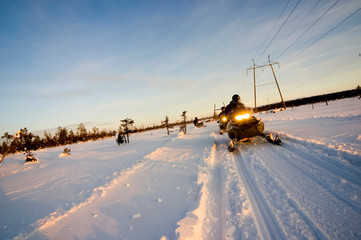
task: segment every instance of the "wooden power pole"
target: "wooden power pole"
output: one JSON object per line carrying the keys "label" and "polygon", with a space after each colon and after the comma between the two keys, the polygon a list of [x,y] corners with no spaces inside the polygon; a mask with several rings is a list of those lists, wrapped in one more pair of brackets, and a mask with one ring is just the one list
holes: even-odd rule
{"label": "wooden power pole", "polygon": [[256,81],[255,68],[256,70],[254,59],[252,59],[253,63],[253,71],[254,75],[253,73],[254,79],[254,94],[255,108],[255,112],[257,112],[257,108],[256,95]]}
{"label": "wooden power pole", "polygon": [[279,64],[279,62],[271,62],[270,60],[270,56],[268,56],[269,63],[261,66],[256,66],[256,65],[253,58],[252,60],[253,62],[253,67],[248,68],[247,71],[249,70],[253,70],[254,82],[254,92],[255,112],[257,112],[257,108],[256,93],[256,86],[257,88],[256,81],[256,75],[255,70],[258,68],[262,68],[266,66],[270,66],[274,77],[275,82],[277,86],[281,99],[283,106],[286,110],[286,107],[283,98],[278,82],[272,65],[277,64]]}
{"label": "wooden power pole", "polygon": [[274,78],[279,92],[281,99],[284,109],[286,109],[286,105],[285,105],[281,91],[276,77],[274,70],[272,65],[275,64],[280,64],[277,62],[271,63],[270,58],[270,56],[268,56],[269,64],[270,68],[271,67]]}
{"label": "wooden power pole", "polygon": [[253,63],[253,67],[247,69],[247,71],[253,69],[254,83],[254,100],[255,104],[254,111],[257,112],[257,108],[256,93],[256,76],[255,72],[256,68],[262,67],[263,66],[258,66],[256,67],[256,65],[254,61],[254,59],[252,59]]}

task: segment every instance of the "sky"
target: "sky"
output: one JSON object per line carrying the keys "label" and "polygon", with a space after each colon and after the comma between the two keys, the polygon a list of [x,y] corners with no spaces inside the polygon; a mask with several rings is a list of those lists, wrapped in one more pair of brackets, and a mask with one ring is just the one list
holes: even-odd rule
{"label": "sky", "polygon": [[[215,103],[217,108],[229,103],[233,94],[239,94],[245,105],[254,108],[253,70],[246,70],[253,67],[253,58],[256,66],[267,65],[270,56],[283,97],[287,100],[352,89],[361,84],[361,0],[273,0],[175,1],[169,0],[135,1],[102,1],[0,0],[0,135],[6,132],[12,134],[25,127],[32,132],[55,128],[59,126],[71,128],[83,122],[89,130],[94,126],[100,129],[118,129],[121,119],[132,118],[138,127],[158,124],[168,116],[171,122],[179,121],[184,110],[189,118],[212,116]],[[257,99],[258,106],[281,101],[269,66],[256,69]]]}

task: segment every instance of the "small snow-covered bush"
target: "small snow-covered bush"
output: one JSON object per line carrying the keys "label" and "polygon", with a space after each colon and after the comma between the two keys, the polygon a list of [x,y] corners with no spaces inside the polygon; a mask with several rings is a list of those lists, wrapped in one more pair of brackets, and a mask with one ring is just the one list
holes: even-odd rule
{"label": "small snow-covered bush", "polygon": [[38,159],[35,157],[34,156],[31,152],[28,152],[25,156],[25,163],[32,162],[38,162]]}
{"label": "small snow-covered bush", "polygon": [[69,148],[65,148],[63,152],[64,153],[70,155],[70,153],[71,149]]}
{"label": "small snow-covered bush", "polygon": [[71,155],[70,153],[71,149],[69,148],[65,148],[63,152],[63,153],[60,154],[59,157],[63,157]]}

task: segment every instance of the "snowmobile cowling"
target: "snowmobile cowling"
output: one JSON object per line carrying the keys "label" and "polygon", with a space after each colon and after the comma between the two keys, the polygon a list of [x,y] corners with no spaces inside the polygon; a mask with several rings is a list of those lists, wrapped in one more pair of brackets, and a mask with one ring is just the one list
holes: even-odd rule
{"label": "snowmobile cowling", "polygon": [[236,139],[239,141],[248,139],[262,134],[264,130],[264,124],[262,120],[248,114],[249,115],[243,114],[245,115],[237,115],[235,118],[228,122],[226,130],[230,139]]}

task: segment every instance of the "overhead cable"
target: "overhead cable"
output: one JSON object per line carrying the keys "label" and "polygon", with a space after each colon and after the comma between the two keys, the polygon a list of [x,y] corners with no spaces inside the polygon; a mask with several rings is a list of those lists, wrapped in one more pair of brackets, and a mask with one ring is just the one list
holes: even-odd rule
{"label": "overhead cable", "polygon": [[336,25],[331,29],[324,34],[318,39],[305,48],[300,52],[287,61],[287,63],[286,64],[293,60],[295,58],[302,53],[308,49],[323,38],[324,37],[335,29],[350,18],[354,15],[361,10],[361,8],[358,9],[346,18]]}
{"label": "overhead cable", "polygon": [[259,60],[263,55],[273,41],[283,27],[289,18],[295,10],[299,4],[302,0],[299,0],[293,9],[283,23],[274,36],[267,46],[259,57],[257,61],[259,61]]}
{"label": "overhead cable", "polygon": [[[307,13],[308,14],[305,14],[301,21],[293,28],[292,32],[293,32],[297,29],[316,7],[320,2],[322,0],[318,0],[313,6]],[[284,41],[285,43],[286,38],[284,38],[283,41],[280,42],[278,46],[274,51],[275,52],[281,47],[279,46],[284,46]],[[274,55],[272,52],[270,55]],[[290,32],[289,36],[291,34]]]}
{"label": "overhead cable", "polygon": [[275,59],[278,59],[290,48],[303,36],[313,27],[316,23],[332,9],[339,1],[340,0],[337,0],[334,4],[327,9],[315,22],[305,31],[289,46]]}
{"label": "overhead cable", "polygon": [[256,57],[259,52],[262,48],[268,38],[278,22],[280,18],[281,17],[288,6],[291,0],[288,0],[287,4],[286,5],[283,9],[281,13],[274,24],[272,28],[269,32],[267,36],[264,40],[261,46],[256,53],[254,58]]}
{"label": "overhead cable", "polygon": [[357,61],[361,60],[361,53],[358,54],[352,57],[345,60],[339,64],[339,67],[344,67],[342,66],[350,65]]}

